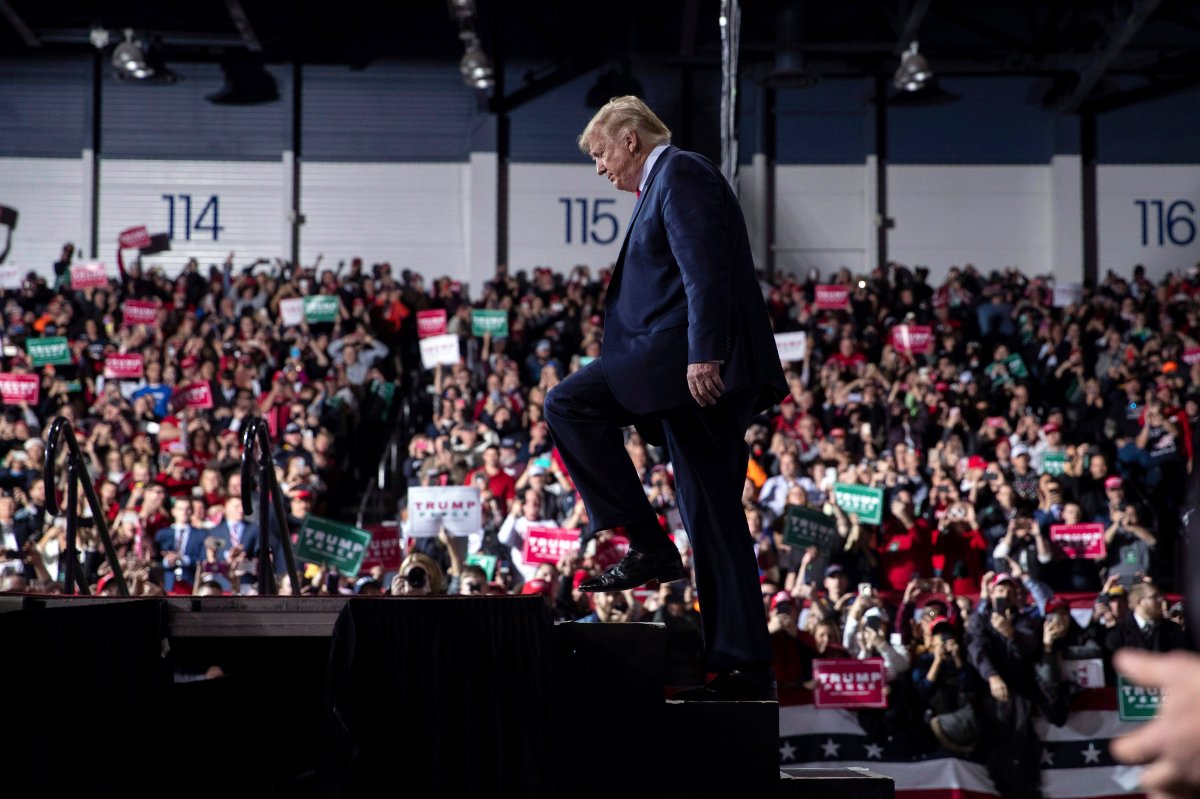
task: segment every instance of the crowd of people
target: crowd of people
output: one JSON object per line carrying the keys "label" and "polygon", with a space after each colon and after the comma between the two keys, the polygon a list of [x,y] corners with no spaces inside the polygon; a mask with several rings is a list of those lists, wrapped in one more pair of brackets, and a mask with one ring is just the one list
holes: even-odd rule
{"label": "crowd of people", "polygon": [[[1124,646],[1164,651],[1182,645],[1182,609],[1165,595],[1180,588],[1181,523],[1200,423],[1200,268],[1151,283],[1139,266],[1130,277],[1108,273],[1095,287],[1055,304],[1053,283],[1011,269],[988,273],[964,265],[933,286],[926,271],[893,264],[867,274],[783,275],[761,285],[776,333],[805,332],[804,356],[785,364],[791,394],[746,430],[749,453],[743,498],[782,690],[810,687],[815,657],[883,658],[893,700],[876,723],[924,730],[911,744],[985,751],[998,785],[1020,796],[1037,770],[1010,767],[1035,755],[1031,716],[1061,719],[1072,688],[1061,661],[1099,659],[1111,678],[1111,654]],[[502,265],[476,296],[456,281],[354,261],[334,269],[259,262],[238,268],[232,254],[222,267],[191,264],[175,277],[137,264],[106,288],[77,289],[33,275],[4,296],[4,371],[38,375],[40,399],[6,406],[0,421],[0,591],[62,591],[65,520],[46,513],[44,435],[53,417],[72,422],[134,594],[252,592],[261,525],[257,509],[247,522],[241,507],[240,428],[250,415],[265,416],[277,448],[273,455],[293,534],[310,512],[337,518],[355,503],[389,437],[406,449],[397,477],[408,486],[476,486],[483,509],[481,528],[472,536],[409,539],[401,567],[350,577],[310,563],[292,594],[540,594],[560,622],[664,621],[682,641],[699,635],[696,588],[684,582],[615,594],[583,594],[578,584],[622,557],[621,530],[593,530],[542,416],[547,391],[600,354],[609,270],[509,272]],[[688,542],[675,508],[672,468],[667,453],[629,430],[626,445],[650,501],[687,561]],[[419,354],[418,312],[442,308],[463,355],[457,365],[425,370]],[[580,531],[580,547],[554,563],[525,563],[524,539],[537,526]],[[100,592],[113,590],[88,507],[80,500],[84,578]],[[337,297],[336,320],[283,325],[280,301],[319,294]],[[838,535],[823,545],[797,545],[789,521],[800,508],[826,514]],[[882,489],[879,524],[838,506],[836,485]],[[33,366],[25,340],[66,336],[71,364]],[[1054,534],[1061,525],[1094,525],[1103,542],[1082,556]],[[507,336],[472,336],[473,309],[507,310]],[[141,354],[145,373],[135,380],[104,376],[109,355]],[[900,345],[891,332],[901,325],[927,327],[933,338],[926,353]],[[127,300],[157,302],[155,324],[125,323]],[[817,286],[845,286],[844,308],[818,307]],[[202,382],[211,388],[212,408],[190,407],[188,388]],[[66,275],[73,253],[65,249],[54,271]]]}

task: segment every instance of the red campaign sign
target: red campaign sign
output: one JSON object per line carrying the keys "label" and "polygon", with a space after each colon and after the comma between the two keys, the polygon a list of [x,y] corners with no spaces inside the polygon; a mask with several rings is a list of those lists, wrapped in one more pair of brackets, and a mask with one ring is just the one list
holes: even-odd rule
{"label": "red campaign sign", "polygon": [[182,389],[184,407],[191,409],[211,409],[213,406],[213,399],[210,385],[205,382],[192,384]]}
{"label": "red campaign sign", "polygon": [[107,271],[105,265],[99,262],[88,262],[72,265],[70,269],[71,288],[75,290],[87,288],[104,287],[108,285]]}
{"label": "red campaign sign", "polygon": [[1187,349],[1183,352],[1182,359],[1185,364],[1189,365],[1193,365],[1200,362],[1200,347]]}
{"label": "red campaign sign", "polygon": [[615,535],[605,542],[596,541],[595,560],[600,569],[606,569],[620,561],[627,554],[629,547],[629,539],[623,535]]}
{"label": "red campaign sign", "polygon": [[849,305],[849,287],[842,285],[817,285],[815,291],[815,305],[817,309],[826,310],[845,310]]}
{"label": "red campaign sign", "polygon": [[562,560],[564,554],[574,554],[578,552],[580,535],[578,530],[537,527],[528,529],[523,554],[525,564],[538,564],[542,563],[557,564]]}
{"label": "red campaign sign", "polygon": [[444,309],[418,311],[417,318],[418,335],[420,339],[445,334],[447,327],[447,315]]}
{"label": "red campaign sign", "polygon": [[398,571],[404,555],[399,526],[393,524],[368,525],[362,528],[371,534],[372,538],[360,569],[360,575],[377,566],[382,567],[386,571]]}
{"label": "red campaign sign", "polygon": [[133,325],[137,324],[150,325],[156,325],[159,306],[154,301],[128,300],[122,304],[122,313],[125,324]]}
{"label": "red campaign sign", "polygon": [[141,248],[148,247],[151,243],[151,237],[146,226],[137,226],[121,232],[118,237],[119,245],[122,249],[131,248]]}
{"label": "red campaign sign", "polygon": [[894,349],[901,352],[909,352],[915,355],[926,354],[932,351],[933,345],[933,334],[931,326],[913,325],[900,325],[893,328],[891,332],[891,343]]}
{"label": "red campaign sign", "polygon": [[818,708],[887,708],[885,688],[887,684],[885,663],[882,658],[861,659],[835,659],[817,659],[813,661],[813,673],[816,684],[814,692],[814,705]]}
{"label": "red campaign sign", "polygon": [[1099,522],[1073,525],[1050,525],[1050,540],[1059,546],[1070,559],[1104,559],[1107,554],[1104,538],[1104,525]]}
{"label": "red campaign sign", "polygon": [[37,403],[39,396],[39,379],[37,375],[12,373],[0,373],[0,402],[6,405],[15,405],[23,402],[31,404]]}
{"label": "red campaign sign", "polygon": [[109,379],[140,379],[143,375],[143,355],[136,353],[129,354],[113,354],[106,357],[104,364],[104,378]]}

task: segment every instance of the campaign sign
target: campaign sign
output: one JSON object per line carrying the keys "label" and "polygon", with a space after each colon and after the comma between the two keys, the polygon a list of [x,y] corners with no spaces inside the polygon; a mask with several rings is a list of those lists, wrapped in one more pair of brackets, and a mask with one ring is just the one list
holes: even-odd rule
{"label": "campaign sign", "polygon": [[408,534],[413,537],[435,537],[443,525],[451,535],[465,536],[479,532],[481,525],[480,489],[470,486],[432,486],[428,487],[409,487],[408,492]]}
{"label": "campaign sign", "polygon": [[7,290],[20,290],[23,286],[23,277],[21,269],[15,266],[0,267],[0,289]]}
{"label": "campaign sign", "polygon": [[75,264],[70,267],[70,287],[75,290],[87,288],[104,287],[108,284],[107,270],[105,264],[98,262],[84,262]]}
{"label": "campaign sign", "polygon": [[881,657],[861,660],[845,658],[827,659],[818,658],[813,661],[813,675],[815,683],[814,704],[816,708],[887,708],[887,698],[884,690],[887,684],[885,663]]}
{"label": "campaign sign", "polygon": [[849,286],[841,285],[817,285],[815,291],[815,305],[818,310],[846,310],[849,306]]}
{"label": "campaign sign", "polygon": [[1057,476],[1064,474],[1067,459],[1067,455],[1065,451],[1059,451],[1055,452],[1047,452],[1043,455],[1041,473]]}
{"label": "campaign sign", "polygon": [[303,298],[290,298],[279,301],[279,311],[281,321],[284,326],[293,327],[302,323],[305,319],[305,302]]}
{"label": "campaign sign", "polygon": [[31,338],[26,340],[26,351],[34,367],[39,367],[47,365],[69,365],[73,362],[66,337]]}
{"label": "campaign sign", "polygon": [[1189,365],[1193,365],[1200,362],[1200,347],[1186,349],[1183,353],[1182,359],[1185,364]]}
{"label": "campaign sign", "polygon": [[418,337],[422,339],[445,334],[447,330],[447,315],[445,309],[422,310],[417,312],[417,321]]}
{"label": "campaign sign", "polygon": [[898,325],[891,330],[891,344],[897,351],[910,353],[916,355],[927,354],[933,350],[933,334],[931,326],[917,325]]}
{"label": "campaign sign", "polygon": [[787,362],[798,362],[804,359],[806,351],[807,337],[804,331],[787,333],[775,334],[775,340],[780,360]]}
{"label": "campaign sign", "polygon": [[125,324],[132,325],[140,324],[152,326],[156,324],[159,307],[157,302],[141,300],[127,300],[122,305],[122,313]]}
{"label": "campaign sign", "polygon": [[1053,296],[1052,300],[1054,308],[1062,308],[1077,305],[1083,300],[1083,285],[1079,283],[1055,283],[1053,290]]}
{"label": "campaign sign", "polygon": [[784,527],[784,540],[788,545],[804,548],[812,546],[823,552],[829,553],[840,540],[835,519],[815,509],[801,506],[788,505]]}
{"label": "campaign sign", "polygon": [[11,373],[0,373],[0,402],[6,405],[17,405],[21,403],[36,404],[39,398],[39,377],[33,374]]}
{"label": "campaign sign", "polygon": [[316,295],[303,298],[304,315],[307,322],[312,323],[329,323],[336,322],[338,316],[339,300],[337,296],[329,295]]}
{"label": "campaign sign", "polygon": [[139,226],[127,229],[119,234],[118,239],[120,248],[125,249],[140,249],[151,245],[151,237],[146,226]]}
{"label": "campaign sign", "polygon": [[371,533],[346,524],[310,515],[306,516],[299,532],[295,553],[297,559],[325,565],[337,569],[339,573],[354,578],[359,572],[371,541]]}
{"label": "campaign sign", "polygon": [[538,564],[542,563],[557,564],[561,561],[564,554],[577,554],[580,544],[580,534],[578,530],[557,528],[535,527],[527,530],[523,555],[526,564]]}
{"label": "campaign sign", "polygon": [[403,557],[403,549],[400,536],[400,529],[395,522],[366,526],[365,530],[370,534],[371,540],[360,568],[362,570],[369,570],[377,566],[382,567],[386,571],[397,571],[400,567]]}
{"label": "campaign sign", "polygon": [[508,311],[502,310],[472,309],[472,336],[482,336],[489,333],[493,338],[508,337]]}
{"label": "campaign sign", "polygon": [[1063,681],[1077,686],[1081,688],[1104,688],[1106,683],[1104,674],[1103,661],[1098,658],[1073,660],[1064,658],[1061,663],[1061,676]]}
{"label": "campaign sign", "polygon": [[451,334],[444,334],[419,340],[419,345],[423,368],[432,369],[439,365],[454,365],[458,363],[461,357],[458,336]]}
{"label": "campaign sign", "polygon": [[104,363],[104,378],[109,379],[140,379],[143,375],[143,356],[139,353],[130,353],[126,354],[113,354],[106,357]]}
{"label": "campaign sign", "polygon": [[835,483],[834,499],[836,504],[848,514],[856,513],[860,522],[871,524],[878,524],[882,523],[883,501],[884,494],[883,489],[852,484]]}
{"label": "campaign sign", "polygon": [[1122,675],[1118,675],[1118,715],[1120,721],[1131,722],[1147,721],[1155,717],[1163,698],[1160,689],[1139,686],[1129,681]]}
{"label": "campaign sign", "polygon": [[1061,548],[1069,559],[1102,559],[1106,557],[1106,547],[1104,539],[1104,525],[1099,522],[1073,525],[1050,525],[1050,540]]}
{"label": "campaign sign", "polygon": [[492,581],[495,577],[495,574],[498,563],[498,557],[495,555],[490,555],[476,552],[469,554],[466,560],[466,565],[477,565],[484,571],[488,581]]}
{"label": "campaign sign", "polygon": [[206,382],[194,383],[181,389],[183,407],[191,409],[209,409],[213,407],[213,399],[211,391],[211,386]]}

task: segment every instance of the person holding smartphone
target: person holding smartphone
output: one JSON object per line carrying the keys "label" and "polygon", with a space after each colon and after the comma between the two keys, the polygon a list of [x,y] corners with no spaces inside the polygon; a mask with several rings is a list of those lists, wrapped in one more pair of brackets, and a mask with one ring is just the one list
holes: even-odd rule
{"label": "person holding smartphone", "polygon": [[1026,605],[1023,585],[1013,574],[989,574],[985,578],[979,607],[968,620],[967,635],[968,660],[987,684],[980,706],[981,746],[988,772],[1002,796],[1038,796],[1039,792],[1041,748],[1033,724],[1037,686],[1034,669],[1042,647],[1041,612],[1036,605]]}

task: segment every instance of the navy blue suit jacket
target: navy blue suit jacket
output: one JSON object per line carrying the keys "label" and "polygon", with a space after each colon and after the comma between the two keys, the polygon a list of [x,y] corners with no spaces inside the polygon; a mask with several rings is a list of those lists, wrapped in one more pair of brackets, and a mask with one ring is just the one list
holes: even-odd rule
{"label": "navy blue suit jacket", "polygon": [[[204,560],[204,540],[209,533],[205,530],[189,526],[189,532],[183,550],[176,553],[181,555],[185,576],[190,582],[191,573],[196,563]],[[154,537],[160,551],[176,551],[175,532],[174,526],[169,526],[158,531]]]}
{"label": "navy blue suit jacket", "polygon": [[705,157],[669,145],[656,161],[635,209],[607,294],[601,365],[613,394],[625,409],[640,415],[653,415],[694,403],[685,377],[689,362],[723,361],[721,372],[726,395],[749,390],[755,394],[754,410],[761,410],[785,396],[787,389],[754,266],[741,207],[723,175]]}

